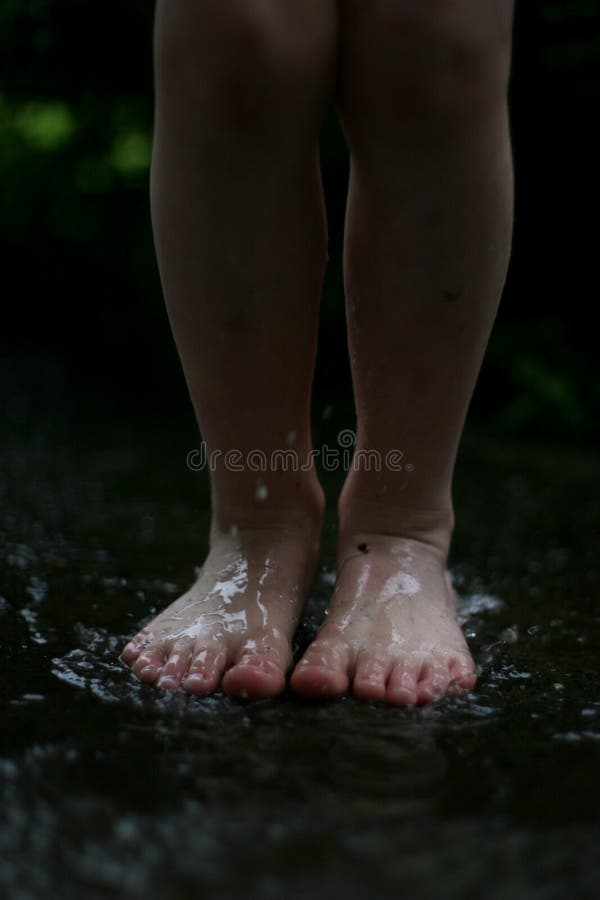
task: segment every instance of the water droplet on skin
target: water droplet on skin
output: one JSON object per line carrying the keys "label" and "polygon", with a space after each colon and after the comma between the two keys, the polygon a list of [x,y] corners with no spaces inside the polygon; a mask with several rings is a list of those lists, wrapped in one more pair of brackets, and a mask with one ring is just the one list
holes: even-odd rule
{"label": "water droplet on skin", "polygon": [[413,576],[404,572],[399,572],[387,579],[381,592],[381,600],[385,602],[398,594],[411,596],[417,594],[421,589],[421,583]]}

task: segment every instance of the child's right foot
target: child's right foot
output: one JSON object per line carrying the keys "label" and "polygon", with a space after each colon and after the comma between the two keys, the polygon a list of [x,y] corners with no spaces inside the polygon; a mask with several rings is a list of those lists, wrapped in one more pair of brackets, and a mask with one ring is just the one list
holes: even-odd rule
{"label": "child's right foot", "polygon": [[193,586],[138,633],[125,647],[121,657],[142,681],[164,690],[182,689],[195,694],[207,694],[221,686],[228,694],[251,697],[273,696],[284,690],[286,673],[292,662],[291,642],[311,579],[317,556],[320,527],[312,521],[305,525],[245,529],[233,534],[222,534],[211,541],[211,550]]}

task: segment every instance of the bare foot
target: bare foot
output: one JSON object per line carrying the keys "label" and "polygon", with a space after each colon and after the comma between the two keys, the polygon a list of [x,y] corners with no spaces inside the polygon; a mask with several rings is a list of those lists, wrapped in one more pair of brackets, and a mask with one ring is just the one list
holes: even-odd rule
{"label": "bare foot", "polygon": [[295,525],[288,527],[243,530],[233,535],[220,535],[211,541],[211,550],[193,586],[137,634],[125,647],[121,657],[141,680],[164,690],[182,689],[195,694],[209,694],[221,685],[228,694],[251,697],[274,696],[283,690],[287,671],[292,661],[291,642],[309,585],[317,555],[319,530],[311,525],[304,528]]}
{"label": "bare foot", "polygon": [[344,538],[341,548],[337,582],[325,622],[293,672],[291,686],[298,694],[315,698],[338,696],[351,689],[356,697],[399,705],[421,704],[433,701],[452,691],[470,690],[476,683],[475,665],[456,617],[456,602],[446,570],[446,551],[440,548],[440,542],[369,533],[355,533]]}

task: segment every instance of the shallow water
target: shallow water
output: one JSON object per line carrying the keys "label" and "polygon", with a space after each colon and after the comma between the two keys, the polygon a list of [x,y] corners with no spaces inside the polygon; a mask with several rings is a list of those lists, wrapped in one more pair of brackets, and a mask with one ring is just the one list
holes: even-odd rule
{"label": "shallow water", "polygon": [[[186,443],[175,437],[157,448],[152,433],[40,423],[20,417],[6,418],[0,472],[0,628],[4,668],[2,692],[0,886],[12,900],[46,897],[242,898],[405,896],[420,898],[591,898],[599,895],[600,631],[598,547],[600,463],[594,458],[557,451],[495,446],[470,438],[463,447],[456,493],[459,520],[452,565],[464,626],[483,672],[475,693],[420,710],[391,709],[349,699],[315,705],[287,695],[274,701],[234,702],[219,694],[205,699],[159,693],[139,683],[117,659],[123,645],[145,619],[188,584],[206,542],[206,485],[185,468]],[[297,640],[298,654],[317,628],[332,582],[334,535],[330,519],[322,563]]]}

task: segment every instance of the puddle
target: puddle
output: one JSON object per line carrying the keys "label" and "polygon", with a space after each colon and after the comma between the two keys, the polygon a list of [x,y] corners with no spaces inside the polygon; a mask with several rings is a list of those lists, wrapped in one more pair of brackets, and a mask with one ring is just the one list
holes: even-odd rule
{"label": "puddle", "polygon": [[[538,900],[595,896],[600,875],[597,861],[600,735],[598,504],[574,465],[550,466],[529,450],[490,460],[486,448],[466,444],[456,490],[459,522],[452,562],[453,581],[460,600],[460,619],[482,673],[475,692],[422,709],[392,709],[347,698],[324,704],[305,703],[288,694],[277,700],[237,703],[219,693],[207,698],[160,694],[138,682],[117,658],[128,637],[190,581],[206,541],[206,492],[173,456],[130,442],[122,450],[72,449],[54,434],[50,469],[46,451],[15,440],[6,442],[0,466],[4,496],[0,516],[0,629],[5,666],[0,754],[0,884],[11,898],[187,897],[274,898],[396,896]],[[299,655],[320,623],[334,579],[334,536],[328,528],[322,564],[294,648]],[[599,475],[597,462],[589,460],[587,470]],[[577,516],[567,517],[563,510],[577,506]]]}

